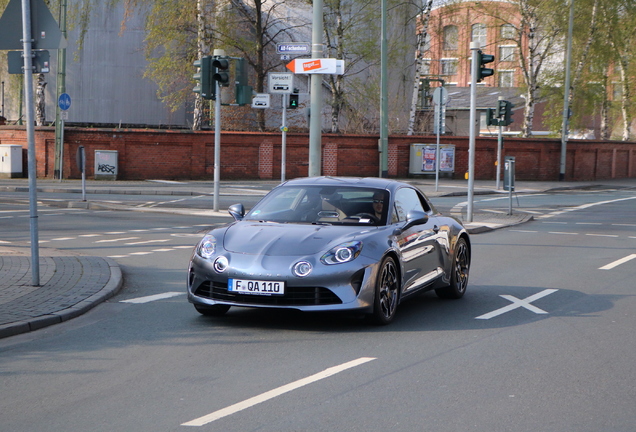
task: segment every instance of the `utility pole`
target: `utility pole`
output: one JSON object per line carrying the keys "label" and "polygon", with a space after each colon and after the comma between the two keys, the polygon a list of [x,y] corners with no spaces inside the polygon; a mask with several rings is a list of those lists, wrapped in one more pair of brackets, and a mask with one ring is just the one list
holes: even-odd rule
{"label": "utility pole", "polygon": [[[56,119],[54,165],[54,178],[62,180],[63,175],[62,171],[63,169],[62,157],[63,153],[63,133],[62,110],[56,102]],[[66,93],[65,76],[66,78],[66,49],[62,48],[57,50],[57,81],[56,79],[57,90],[56,101],[58,101],[61,94]],[[60,31],[65,39],[67,35],[66,23],[67,9],[67,0],[61,0],[59,14],[59,21]]]}
{"label": "utility pole", "polygon": [[566,165],[567,143],[569,131],[569,110],[570,78],[571,61],[572,41],[574,10],[574,0],[570,0],[569,23],[566,59],[566,68],[564,100],[562,128],[561,145],[561,155],[560,164],[559,181],[565,181]]}
{"label": "utility pole", "polygon": [[387,28],[387,0],[382,0],[381,3],[381,92],[380,115],[380,177],[384,178],[388,178],[388,89],[387,85],[388,71],[387,61],[388,57]]}
{"label": "utility pole", "polygon": [[40,286],[38,225],[37,204],[36,163],[34,119],[33,90],[32,47],[31,22],[31,9],[29,0],[22,0],[22,36],[24,60],[24,96],[26,108],[26,125],[28,149],[27,151],[28,159],[28,168],[30,223],[31,257],[32,279],[32,286]]}
{"label": "utility pole", "polygon": [[[322,75],[318,74],[312,74],[310,80],[310,124],[308,177],[316,177],[321,175],[322,158],[321,151],[322,101]],[[312,58],[323,58],[323,0],[313,0],[312,42]]]}

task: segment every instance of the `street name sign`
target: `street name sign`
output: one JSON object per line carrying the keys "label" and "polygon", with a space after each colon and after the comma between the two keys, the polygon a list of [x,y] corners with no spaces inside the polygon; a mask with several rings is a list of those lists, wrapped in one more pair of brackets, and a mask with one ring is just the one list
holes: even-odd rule
{"label": "street name sign", "polygon": [[289,42],[287,43],[278,43],[276,47],[278,54],[297,55],[310,55],[311,51],[310,43],[304,42]]}

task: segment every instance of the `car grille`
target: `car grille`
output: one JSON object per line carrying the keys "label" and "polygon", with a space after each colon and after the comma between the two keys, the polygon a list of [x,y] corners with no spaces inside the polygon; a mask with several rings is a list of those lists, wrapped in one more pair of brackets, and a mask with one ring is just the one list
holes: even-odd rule
{"label": "car grille", "polygon": [[201,284],[195,292],[196,296],[223,301],[228,301],[246,304],[277,306],[302,306],[342,304],[342,301],[333,292],[323,287],[297,287],[285,286],[285,295],[271,296],[253,295],[228,292],[227,287],[227,283],[221,282],[210,282],[208,281]]}

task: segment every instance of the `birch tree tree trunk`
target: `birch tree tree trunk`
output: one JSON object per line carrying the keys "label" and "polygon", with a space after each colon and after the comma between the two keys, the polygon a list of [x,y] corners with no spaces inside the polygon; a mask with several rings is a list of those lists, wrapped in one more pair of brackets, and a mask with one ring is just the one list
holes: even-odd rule
{"label": "birch tree tree trunk", "polygon": [[417,105],[419,95],[420,81],[425,71],[424,55],[427,39],[431,9],[432,11],[433,0],[421,0],[425,3],[422,8],[419,17],[419,24],[421,28],[417,35],[417,46],[415,58],[416,64],[412,90],[413,90],[410,110],[407,135],[413,135],[416,121]]}
{"label": "birch tree tree trunk", "polygon": [[[202,57],[210,55],[210,45],[209,47],[210,33],[208,30],[208,24],[213,16],[214,8],[214,1],[210,0],[197,0],[197,58],[201,59]],[[192,130],[201,130],[204,118],[204,107],[205,101],[200,94],[196,94],[194,108],[193,117]]]}
{"label": "birch tree tree trunk", "polygon": [[37,77],[36,97],[35,106],[35,121],[37,126],[43,126],[46,120],[45,115],[45,106],[46,101],[45,96],[45,88],[47,84],[45,80],[45,75],[41,73]]}

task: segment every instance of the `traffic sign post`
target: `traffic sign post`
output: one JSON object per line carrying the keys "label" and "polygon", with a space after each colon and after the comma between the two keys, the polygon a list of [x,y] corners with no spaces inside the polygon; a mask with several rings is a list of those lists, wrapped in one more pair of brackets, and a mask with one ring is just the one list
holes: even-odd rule
{"label": "traffic sign post", "polygon": [[449,95],[445,87],[439,87],[435,89],[433,96],[433,100],[435,104],[435,127],[434,127],[437,139],[436,152],[435,171],[436,175],[435,190],[438,191],[439,184],[440,156],[440,135],[445,129],[445,118],[446,102]]}

